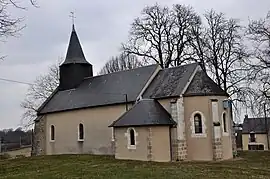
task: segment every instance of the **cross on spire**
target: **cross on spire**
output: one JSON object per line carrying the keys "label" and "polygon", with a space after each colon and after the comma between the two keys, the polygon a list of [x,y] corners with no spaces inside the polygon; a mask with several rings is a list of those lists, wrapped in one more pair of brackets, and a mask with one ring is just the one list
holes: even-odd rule
{"label": "cross on spire", "polygon": [[71,13],[71,15],[70,16],[72,20],[72,25],[74,26],[76,16],[75,18],[75,12],[73,11],[69,13]]}

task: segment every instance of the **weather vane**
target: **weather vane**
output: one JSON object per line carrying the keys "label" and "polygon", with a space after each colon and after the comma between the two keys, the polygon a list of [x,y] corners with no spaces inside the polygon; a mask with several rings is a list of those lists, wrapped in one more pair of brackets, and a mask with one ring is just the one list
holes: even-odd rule
{"label": "weather vane", "polygon": [[75,21],[76,16],[75,18],[75,12],[73,11],[71,12],[69,13],[71,13],[70,17],[72,18],[72,25],[74,25]]}

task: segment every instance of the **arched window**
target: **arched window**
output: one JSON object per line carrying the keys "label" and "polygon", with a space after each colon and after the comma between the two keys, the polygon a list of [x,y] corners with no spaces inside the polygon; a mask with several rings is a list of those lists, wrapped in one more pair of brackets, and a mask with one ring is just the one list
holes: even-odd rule
{"label": "arched window", "polygon": [[197,112],[194,116],[194,122],[195,130],[195,134],[201,134],[203,132],[202,127],[202,116],[198,113]]}
{"label": "arched window", "polygon": [[128,128],[125,134],[125,135],[127,139],[127,148],[130,149],[136,149],[136,145],[137,141],[136,143],[136,138],[138,135],[138,134],[134,128]]}
{"label": "arched window", "polygon": [[51,132],[51,141],[54,141],[55,139],[55,129],[54,125],[51,125],[51,130],[50,128]]}
{"label": "arched window", "polygon": [[226,113],[224,112],[222,117],[223,119],[223,131],[226,132],[227,132],[227,126]]}
{"label": "arched window", "polygon": [[83,124],[80,123],[79,126],[79,140],[83,140],[84,138],[84,128]]}
{"label": "arched window", "polygon": [[250,131],[249,142],[256,142],[255,132],[254,134],[253,130],[251,133]]}
{"label": "arched window", "polygon": [[130,145],[135,145],[135,134],[134,129],[130,129],[129,134],[130,132]]}

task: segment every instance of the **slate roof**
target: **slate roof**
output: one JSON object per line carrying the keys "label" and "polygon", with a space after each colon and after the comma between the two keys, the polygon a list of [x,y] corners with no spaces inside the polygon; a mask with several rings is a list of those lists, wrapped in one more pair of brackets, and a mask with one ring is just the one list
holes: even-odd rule
{"label": "slate roof", "polygon": [[137,103],[128,111],[125,113],[109,126],[110,127],[118,127],[139,126],[146,126],[169,125],[167,126],[175,125],[176,123],[171,117],[171,116],[163,107],[160,103],[153,99],[142,99]]}
{"label": "slate roof", "polygon": [[[248,134],[253,131],[253,132],[261,134],[266,134],[266,131],[265,118],[249,118],[245,117],[243,124],[243,128],[242,133],[244,134]],[[269,117],[267,118],[268,130],[270,127],[270,118]]]}
{"label": "slate roof", "polygon": [[67,52],[65,61],[60,65],[69,64],[77,63],[84,64],[89,64],[89,63],[86,59],[83,52],[81,45],[79,41],[79,39],[75,30],[75,29],[74,25],[73,25],[69,44]]}
{"label": "slate roof", "polygon": [[198,70],[195,75],[189,86],[184,95],[185,96],[212,96],[216,95],[221,96],[229,96],[226,92],[217,85],[204,71],[200,70]]}
{"label": "slate roof", "polygon": [[57,91],[39,110],[38,115],[49,113],[69,110],[74,109],[84,108],[98,106],[125,103],[125,94],[127,94],[128,102],[134,102],[141,91],[147,82],[158,66],[159,65],[151,65],[130,70],[122,71],[117,72],[104,75],[96,76],[84,79],[84,80],[76,89],[61,91]]}
{"label": "slate roof", "polygon": [[199,63],[191,63],[193,64],[189,64],[171,68],[163,69],[158,73],[143,95],[144,98],[152,98],[157,99],[162,98],[179,96],[182,92],[188,82],[194,71],[197,67]]}

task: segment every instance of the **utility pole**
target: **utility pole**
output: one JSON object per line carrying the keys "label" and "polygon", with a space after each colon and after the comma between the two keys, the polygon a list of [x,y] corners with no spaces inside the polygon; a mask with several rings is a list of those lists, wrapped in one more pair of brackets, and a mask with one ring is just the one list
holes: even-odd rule
{"label": "utility pole", "polygon": [[234,155],[237,155],[237,147],[235,133],[235,129],[233,117],[233,104],[232,100],[229,100],[227,101],[229,106],[229,111],[231,119],[231,126],[230,124],[231,128],[231,135],[232,147]]}
{"label": "utility pole", "polygon": [[269,130],[267,117],[266,110],[266,103],[264,103],[264,111],[265,123],[265,127],[267,139],[267,144],[268,150],[270,150],[269,141]]}

